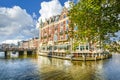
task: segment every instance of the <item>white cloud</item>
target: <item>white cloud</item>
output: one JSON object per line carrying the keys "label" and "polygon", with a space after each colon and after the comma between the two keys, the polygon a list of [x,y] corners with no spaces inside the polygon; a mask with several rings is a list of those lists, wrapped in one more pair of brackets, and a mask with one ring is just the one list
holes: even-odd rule
{"label": "white cloud", "polygon": [[34,12],[32,16],[33,18],[37,18],[37,16]]}
{"label": "white cloud", "polygon": [[36,29],[39,29],[39,25],[40,25],[38,21],[36,24]]}
{"label": "white cloud", "polygon": [[[40,25],[41,21],[44,22],[46,21],[44,20],[51,18],[49,17],[55,16],[61,14],[61,12],[63,8],[64,7],[60,4],[59,0],[52,0],[48,2],[43,1],[41,4],[41,10],[40,8],[39,12],[41,16],[39,18],[37,23],[36,24],[36,28],[38,29]],[[66,8],[70,8],[70,7],[69,3],[72,1],[69,0],[65,2],[64,5]]]}
{"label": "white cloud", "polygon": [[62,6],[59,1],[60,0],[51,0],[53,1],[45,2],[45,1],[41,3],[41,8],[39,12],[41,16],[40,17],[38,21],[40,22],[41,20],[41,18],[44,22],[46,18],[47,19],[53,16],[57,15],[61,13],[63,7]]}
{"label": "white cloud", "polygon": [[[0,39],[1,37],[0,42],[6,39],[6,40],[9,39],[16,39],[18,36],[20,39],[21,35],[23,39],[23,36],[27,36],[26,35],[25,33],[28,32],[26,33],[31,33],[30,30],[35,28],[34,20],[33,20],[32,16],[27,13],[25,9],[23,9],[18,6],[15,6],[11,8],[1,7],[0,8]],[[35,13],[34,12],[33,17],[35,17]],[[26,34],[30,36],[32,35]],[[20,38],[19,36],[20,34]]]}
{"label": "white cloud", "polygon": [[70,7],[70,2],[72,2],[68,0],[68,1],[64,3],[64,6],[69,9]]}
{"label": "white cloud", "polygon": [[12,44],[16,44],[16,46],[18,42],[22,40],[6,40],[1,43]]}

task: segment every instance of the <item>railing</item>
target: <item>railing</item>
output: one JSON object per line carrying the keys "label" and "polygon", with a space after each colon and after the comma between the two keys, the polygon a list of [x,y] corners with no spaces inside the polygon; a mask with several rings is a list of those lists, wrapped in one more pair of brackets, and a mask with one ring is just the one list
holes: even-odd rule
{"label": "railing", "polygon": [[23,50],[21,51],[28,50],[37,50],[37,48],[6,48],[2,50],[5,51],[20,51]]}

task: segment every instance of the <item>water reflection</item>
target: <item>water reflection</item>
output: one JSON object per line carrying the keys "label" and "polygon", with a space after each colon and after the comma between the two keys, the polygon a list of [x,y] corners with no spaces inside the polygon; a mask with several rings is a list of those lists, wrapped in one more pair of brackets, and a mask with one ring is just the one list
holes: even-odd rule
{"label": "water reflection", "polygon": [[105,60],[97,61],[85,61],[87,62],[79,61],[73,61],[57,59],[53,58],[49,58],[41,56],[36,55],[26,56],[17,56],[13,55],[10,59],[4,59],[4,57],[3,53],[1,54],[0,55],[0,80],[119,80],[120,78],[119,74],[120,74],[120,54],[117,54],[113,55],[113,58]]}

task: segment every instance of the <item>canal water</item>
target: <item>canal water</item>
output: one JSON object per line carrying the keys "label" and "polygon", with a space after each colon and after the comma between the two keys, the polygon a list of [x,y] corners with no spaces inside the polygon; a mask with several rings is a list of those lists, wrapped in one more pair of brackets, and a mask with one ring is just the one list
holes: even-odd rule
{"label": "canal water", "polygon": [[81,61],[72,61],[57,59],[53,58],[49,58],[41,56],[33,56],[23,57],[25,56],[18,57],[17,54],[12,55],[12,57],[8,59],[9,58],[5,59],[4,57],[4,53],[0,53],[0,80],[120,80],[120,54],[114,54],[112,58],[110,59],[98,61],[89,61],[85,62]]}

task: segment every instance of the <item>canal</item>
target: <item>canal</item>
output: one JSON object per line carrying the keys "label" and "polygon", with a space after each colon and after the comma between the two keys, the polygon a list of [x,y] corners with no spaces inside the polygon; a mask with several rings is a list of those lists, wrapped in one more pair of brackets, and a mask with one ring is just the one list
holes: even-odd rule
{"label": "canal", "polygon": [[89,61],[85,62],[81,61],[75,61],[73,62],[66,60],[57,59],[53,58],[49,58],[41,56],[34,56],[22,57],[24,56],[18,57],[17,54],[12,55],[12,57],[8,59],[5,59],[4,57],[4,53],[0,53],[0,80],[120,80],[120,54],[114,54],[112,58],[110,59],[103,60],[99,61]]}

